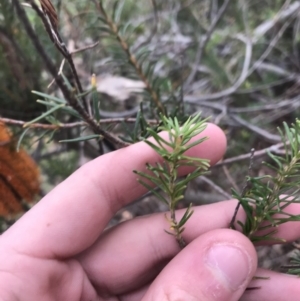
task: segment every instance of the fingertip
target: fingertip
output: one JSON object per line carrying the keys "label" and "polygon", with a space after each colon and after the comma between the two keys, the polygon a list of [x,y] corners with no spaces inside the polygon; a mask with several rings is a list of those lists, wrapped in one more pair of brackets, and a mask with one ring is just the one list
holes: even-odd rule
{"label": "fingertip", "polygon": [[217,229],[204,234],[202,238],[203,242],[207,244],[207,249],[205,255],[206,264],[211,267],[216,273],[217,276],[220,272],[224,279],[227,283],[227,287],[234,291],[243,286],[245,282],[250,280],[256,269],[257,263],[257,255],[254,246],[248,238],[239,232],[231,229]]}
{"label": "fingertip", "polygon": [[227,145],[227,140],[225,135],[222,129],[216,125],[211,123],[207,123],[207,126],[205,130],[191,140],[192,142],[202,137],[206,137],[208,139],[203,142],[190,149],[187,153],[189,156],[202,158],[209,159],[211,165],[215,164],[222,159],[225,153]]}
{"label": "fingertip", "polygon": [[225,229],[218,229],[207,233],[197,238],[178,254],[167,266],[155,281],[147,293],[144,300],[175,300],[179,299],[186,300],[195,300],[220,301],[239,300],[255,272],[257,264],[257,258],[255,250],[251,242],[244,236],[236,231]]}
{"label": "fingertip", "polygon": [[208,154],[204,154],[204,157],[209,157],[210,159],[211,165],[217,164],[216,163],[220,160],[221,160],[224,155],[226,151],[227,145],[227,140],[224,131],[218,126],[214,124],[210,123],[208,123],[207,128],[205,134],[208,138],[208,140],[204,142],[206,147],[202,150],[208,150]]}

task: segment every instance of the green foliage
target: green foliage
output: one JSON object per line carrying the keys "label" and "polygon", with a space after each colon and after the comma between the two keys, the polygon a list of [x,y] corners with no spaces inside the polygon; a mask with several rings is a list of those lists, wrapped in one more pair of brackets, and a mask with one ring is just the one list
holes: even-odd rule
{"label": "green foliage", "polygon": [[[208,139],[205,137],[192,142],[190,140],[203,131],[206,127],[206,119],[201,119],[199,114],[192,118],[190,117],[181,127],[176,117],[172,118],[162,117],[162,125],[157,129],[168,133],[168,138],[164,138],[150,128],[148,130],[155,142],[148,140],[144,141],[159,154],[163,162],[156,162],[156,165],[147,164],[147,169],[151,172],[149,173],[134,171],[140,176],[139,181],[142,184],[168,206],[170,211],[170,217],[166,217],[169,222],[172,232],[165,231],[172,235],[174,235],[180,246],[184,247],[185,243],[182,237],[182,233],[184,229],[185,224],[191,216],[193,212],[190,204],[180,221],[176,221],[175,211],[177,204],[184,196],[184,192],[189,182],[203,174],[209,168],[209,161],[201,158],[194,158],[183,154],[193,147]],[[178,168],[185,167],[191,167],[196,168],[183,179],[179,179]],[[159,188],[161,192],[157,192],[150,183]]]}
{"label": "green foliage", "polygon": [[[300,215],[293,215],[286,210],[290,204],[300,202],[299,196],[300,186],[300,152],[299,148],[300,138],[300,122],[296,119],[296,123],[289,128],[284,122],[284,131],[279,130],[284,144],[285,154],[283,157],[268,153],[272,163],[264,163],[274,171],[274,175],[268,175],[257,177],[247,177],[247,184],[241,194],[233,189],[233,195],[239,202],[246,214],[246,222],[238,221],[238,223],[242,228],[242,232],[254,242],[267,240],[272,241],[276,240],[283,241],[281,238],[276,236],[277,228],[280,224],[293,221],[300,221]],[[235,228],[232,222],[232,227]]]}
{"label": "green foliage", "polygon": [[300,276],[300,252],[298,249],[296,253],[291,260],[289,265],[288,266],[284,266],[284,268],[288,268],[288,273],[292,275],[295,275]]}

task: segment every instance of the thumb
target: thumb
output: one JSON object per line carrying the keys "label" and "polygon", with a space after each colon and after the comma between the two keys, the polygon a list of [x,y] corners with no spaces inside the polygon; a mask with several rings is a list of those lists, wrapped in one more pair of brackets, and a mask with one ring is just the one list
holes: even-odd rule
{"label": "thumb", "polygon": [[255,250],[251,242],[239,232],[226,229],[220,229],[208,232],[196,239],[184,248],[164,269],[152,284],[142,300],[144,301],[153,300],[168,301],[183,300],[194,301],[198,300],[205,301],[235,301],[239,300],[255,272],[257,264],[257,258]]}

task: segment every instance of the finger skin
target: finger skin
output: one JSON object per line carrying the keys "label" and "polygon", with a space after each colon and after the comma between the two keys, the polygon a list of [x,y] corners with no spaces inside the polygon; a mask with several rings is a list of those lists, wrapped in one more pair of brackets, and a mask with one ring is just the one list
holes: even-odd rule
{"label": "finger skin", "polygon": [[[164,269],[155,280],[147,292],[142,301],[158,300],[165,301],[185,300],[194,301],[237,301],[243,293],[245,289],[255,273],[257,262],[256,252],[252,244],[247,238],[236,231],[224,229],[219,229],[204,234],[196,239],[181,251]],[[224,258],[217,259],[214,252],[217,247],[219,257],[221,253]],[[225,265],[226,274],[222,273]],[[237,256],[232,255],[237,254]]]}
{"label": "finger skin", "polygon": [[[167,262],[175,256],[181,250],[173,237],[165,233],[163,230],[169,230],[169,225],[163,213],[158,214],[140,217],[121,224],[106,231],[99,238],[94,245],[81,254],[78,258],[89,277],[93,282],[96,289],[102,291],[104,287],[112,294],[124,294],[136,289],[153,280],[157,273],[164,267]],[[235,208],[237,204],[237,200],[231,200],[213,204],[201,206],[193,208],[194,213],[186,224],[183,234],[184,240],[189,244],[198,237],[209,231],[217,229],[228,229]],[[277,236],[291,242],[299,237],[300,229],[300,222],[295,222],[278,226]],[[300,210],[300,204],[291,204],[286,210],[292,214],[299,214]],[[246,215],[241,208],[238,213],[237,220],[244,221]],[[178,221],[184,213],[184,210],[178,210],[176,214]],[[101,261],[101,265],[94,264]]]}
{"label": "finger skin", "polygon": [[[174,237],[165,233],[164,230],[169,230],[169,225],[163,213],[158,214],[140,217],[121,224],[104,232],[99,238],[95,244],[81,254],[78,258],[95,287],[101,292],[105,288],[112,294],[123,294],[144,285],[153,279],[169,260],[181,251]],[[185,226],[185,230],[183,234],[184,239],[188,244],[204,233],[215,229],[228,228],[237,202],[234,200],[192,208],[195,211]],[[184,213],[184,210],[178,210],[176,214],[178,221]],[[244,214],[241,212],[238,216],[239,220],[243,218]],[[94,264],[101,261],[101,265]]]}
{"label": "finger skin", "polygon": [[259,269],[255,274],[255,276],[263,277],[267,279],[254,280],[250,282],[249,287],[253,287],[258,289],[248,290],[246,291],[240,301],[262,301],[267,300],[286,301],[299,301],[300,297],[300,280],[298,276],[277,273],[269,270]]}
{"label": "finger skin", "polygon": [[[263,277],[266,279],[253,280],[249,283],[248,288],[253,288],[245,291],[239,301],[288,301],[299,301],[300,291],[300,277],[291,275],[277,273],[269,270],[259,269],[255,272],[255,276]],[[141,288],[128,294],[123,295],[119,296],[121,301],[140,301],[146,293],[149,288],[149,285]]]}
{"label": "finger skin", "polygon": [[[1,244],[9,244],[15,249],[38,256],[44,256],[50,258],[64,258],[75,255],[91,245],[101,233],[107,223],[117,210],[144,193],[145,189],[138,183],[133,170],[145,170],[145,164],[159,161],[159,156],[146,143],[141,142],[98,158],[86,164],[50,193],[3,235],[0,239]],[[212,124],[208,124],[207,129],[194,139],[207,136],[209,139],[187,151],[188,155],[210,159],[212,165],[222,158],[226,148],[226,139],[221,129]],[[182,170],[183,174],[189,170]]]}

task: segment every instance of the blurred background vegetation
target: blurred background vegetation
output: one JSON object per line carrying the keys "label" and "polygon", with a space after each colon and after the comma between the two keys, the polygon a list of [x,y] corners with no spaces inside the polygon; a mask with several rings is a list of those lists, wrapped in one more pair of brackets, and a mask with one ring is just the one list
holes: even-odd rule
{"label": "blurred background vegetation", "polygon": [[[158,119],[159,108],[155,96],[163,105],[169,114],[177,115],[181,120],[199,111],[224,130],[228,140],[228,150],[223,161],[213,168],[210,175],[197,179],[190,185],[182,207],[192,202],[196,205],[229,199],[232,187],[240,191],[247,175],[251,148],[255,148],[253,173],[260,176],[270,172],[260,163],[267,158],[266,151],[270,150],[277,154],[283,153],[277,129],[285,120],[289,125],[298,117],[300,104],[300,1],[266,0],[153,0],[81,1],[52,0],[58,22],[58,33],[71,55],[84,91],[91,91],[86,97],[86,108],[92,118],[103,121],[124,118],[122,123],[111,122],[101,125],[103,129],[126,141],[135,142],[148,135],[142,126]],[[46,129],[38,126],[29,129],[23,137],[22,122],[28,122],[37,118],[38,123],[54,125],[59,123],[86,122],[84,118],[65,110],[57,110],[43,119],[40,115],[51,108],[52,97],[65,98],[35,47],[14,4],[16,0],[0,0],[0,119],[12,130],[15,142],[22,136],[22,145],[36,161],[41,171],[41,195],[45,194],[84,163],[102,154],[119,147],[112,141],[104,142],[93,140],[86,140],[81,137],[97,133],[85,125]],[[41,19],[30,5],[32,1],[20,1],[33,28],[44,49],[53,62],[57,70],[64,74],[64,83],[78,90],[74,74],[61,53],[49,38]],[[148,195],[119,213],[111,224],[139,215],[165,210],[164,206]],[[96,86],[98,93],[91,89],[91,75],[96,73]],[[59,143],[60,140],[82,138],[72,143]],[[139,123],[128,123],[126,118],[137,118]],[[43,92],[46,96],[32,94],[32,90]],[[94,105],[94,96],[100,105],[97,109]],[[45,100],[46,104],[37,103],[37,99]]]}

